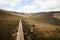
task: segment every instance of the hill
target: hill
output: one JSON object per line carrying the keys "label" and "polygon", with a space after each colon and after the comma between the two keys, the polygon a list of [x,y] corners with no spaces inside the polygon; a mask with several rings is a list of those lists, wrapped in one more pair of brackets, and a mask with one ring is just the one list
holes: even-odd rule
{"label": "hill", "polygon": [[[31,40],[60,40],[60,18],[59,20],[57,16],[60,15],[60,12],[43,12],[41,13],[31,13],[29,17],[28,15],[28,19],[23,19],[22,21],[24,30],[28,32],[26,33],[29,33],[29,35],[31,38]],[[35,25],[34,30],[34,32],[32,34],[30,31],[33,26],[31,25]]]}
{"label": "hill", "polygon": [[36,16],[37,15],[46,17],[50,18],[48,17],[55,17],[53,16],[58,17],[59,16],[60,18],[60,11],[54,11],[50,12],[46,12],[34,13],[30,15]]}
{"label": "hill", "polygon": [[14,15],[10,13],[14,13],[16,12],[11,12],[3,10],[0,10],[0,40],[14,40],[13,36],[11,35],[14,33],[15,33],[18,27],[19,19],[20,21],[20,16]]}
{"label": "hill", "polygon": [[[17,12],[9,11],[4,10],[0,10],[0,40],[15,40],[16,39],[16,35],[14,36],[12,35],[18,31],[18,29],[17,31],[20,19],[22,20],[26,20],[24,21],[29,20],[28,14],[21,13]],[[23,23],[24,23],[24,22],[23,21]],[[24,28],[25,28],[25,27],[24,26]]]}
{"label": "hill", "polygon": [[[60,40],[60,21],[59,16],[60,18],[60,12],[59,11],[57,12],[44,12],[38,13],[26,14],[22,13],[24,14],[20,13],[19,15],[19,13],[10,11],[0,10],[0,39],[3,40],[15,40],[16,38],[16,36],[13,36],[11,35],[17,32],[17,30],[20,18],[22,21],[24,33],[26,32],[27,34],[28,32],[27,39],[30,40],[31,37],[31,40]],[[31,29],[33,26],[34,25],[35,25],[34,30],[31,34]],[[25,35],[25,37],[26,37],[26,36]]]}
{"label": "hill", "polygon": [[[29,24],[30,24],[30,27],[33,23],[36,27],[35,28],[34,35],[35,33],[35,36],[33,36],[37,38],[33,40],[60,40],[60,21],[59,16],[60,18],[59,14],[60,16],[60,12],[44,12],[42,13],[35,13],[31,14],[30,19],[32,19]],[[38,35],[38,36],[37,37],[37,35]]]}
{"label": "hill", "polygon": [[31,18],[37,21],[44,22],[57,25],[60,25],[60,12],[59,11],[57,12],[44,12],[31,14],[32,15]]}

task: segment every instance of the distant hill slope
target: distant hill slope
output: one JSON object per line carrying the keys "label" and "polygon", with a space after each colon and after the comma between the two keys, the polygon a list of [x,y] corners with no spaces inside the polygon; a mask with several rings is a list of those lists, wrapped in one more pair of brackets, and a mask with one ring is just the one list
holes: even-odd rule
{"label": "distant hill slope", "polygon": [[25,15],[25,14],[20,12],[8,11],[0,9],[0,12],[11,14],[18,15]]}
{"label": "distant hill slope", "polygon": [[36,13],[30,14],[32,15],[31,18],[37,21],[44,22],[56,25],[60,25],[60,12],[58,11],[56,12],[46,12]]}
{"label": "distant hill slope", "polygon": [[34,13],[30,15],[37,16],[42,16],[50,18],[53,17],[58,17],[59,19],[60,15],[60,11],[54,11],[50,12],[46,12]]}

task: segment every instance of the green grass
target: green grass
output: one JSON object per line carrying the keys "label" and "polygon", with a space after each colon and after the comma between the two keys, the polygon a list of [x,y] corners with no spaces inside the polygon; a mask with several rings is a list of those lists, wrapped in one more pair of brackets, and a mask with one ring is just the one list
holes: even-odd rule
{"label": "green grass", "polygon": [[4,12],[0,12],[0,40],[14,40],[14,37],[11,35],[17,31],[18,26],[20,19],[20,17],[15,15],[13,15],[9,13],[7,13],[3,11]]}
{"label": "green grass", "polygon": [[[25,18],[24,20],[22,20],[22,23],[23,23],[23,28],[24,28],[24,31],[27,31],[32,40],[60,40],[60,26],[59,23],[60,23],[60,21],[54,18],[48,19],[47,18],[40,18],[40,19],[35,18],[35,19],[32,19],[32,17],[29,17],[29,19]],[[32,27],[33,24],[35,25],[34,32],[32,33],[30,32],[30,28]],[[38,20],[40,20],[39,22]],[[37,20],[36,20],[37,19]],[[42,19],[43,19],[43,20]]]}
{"label": "green grass", "polygon": [[[50,18],[48,19],[44,17],[39,17],[38,15],[37,19],[35,16],[35,19],[33,15],[33,17],[29,17],[28,15],[28,17],[22,16],[13,15],[8,12],[3,11],[1,12],[0,13],[0,40],[15,40],[15,37],[11,35],[16,32],[17,32],[18,27],[20,19],[22,20],[23,28],[24,31],[28,33],[27,38],[29,40],[30,40],[31,37],[31,40],[60,40],[60,27],[59,23],[60,25],[60,20],[54,18]],[[33,34],[32,32],[31,34],[30,30],[33,24],[35,25],[34,30]]]}
{"label": "green grass", "polygon": [[[38,22],[42,22],[45,23],[43,22],[55,25],[60,26],[60,20],[56,18],[52,17],[51,18],[42,16],[37,15],[39,16],[32,16],[31,18],[36,21]],[[46,16],[47,16],[47,15],[46,14]]]}

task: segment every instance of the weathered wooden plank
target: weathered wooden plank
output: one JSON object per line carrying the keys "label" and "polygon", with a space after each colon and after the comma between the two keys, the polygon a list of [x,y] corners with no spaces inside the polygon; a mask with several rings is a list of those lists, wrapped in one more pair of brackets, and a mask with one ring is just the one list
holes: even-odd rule
{"label": "weathered wooden plank", "polygon": [[22,23],[20,19],[18,30],[17,36],[16,40],[24,40],[23,30],[22,25]]}

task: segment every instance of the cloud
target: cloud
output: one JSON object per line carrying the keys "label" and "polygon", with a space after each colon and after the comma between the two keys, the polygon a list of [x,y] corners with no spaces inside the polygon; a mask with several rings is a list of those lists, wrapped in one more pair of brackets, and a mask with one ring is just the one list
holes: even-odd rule
{"label": "cloud", "polygon": [[[0,8],[2,9],[11,10],[23,12],[35,12],[48,11],[60,11],[60,0],[0,0]],[[20,8],[17,8],[16,4],[17,6],[18,4]],[[19,4],[23,4],[23,6],[21,5]],[[8,5],[10,6],[5,6]],[[22,7],[20,7],[20,6],[21,6]],[[17,9],[19,10],[16,10]]]}
{"label": "cloud", "polygon": [[0,0],[0,4],[4,4],[7,5],[7,4],[13,7],[15,6],[23,0]]}
{"label": "cloud", "polygon": [[7,0],[7,3],[8,1],[11,6],[15,6],[23,0]]}
{"label": "cloud", "polygon": [[0,0],[0,4],[7,4],[6,1],[2,0]]}
{"label": "cloud", "polygon": [[6,7],[2,7],[4,8],[0,8],[2,9],[10,11],[14,11],[14,9],[12,8]]}
{"label": "cloud", "polygon": [[[60,5],[60,0],[35,0],[37,4],[41,9],[41,11],[46,11],[50,10],[50,11],[54,9],[55,11],[55,7],[57,11],[58,9],[58,8]],[[59,7],[59,9],[60,9],[60,8]]]}
{"label": "cloud", "polygon": [[16,11],[14,8],[15,6],[22,2],[22,0],[0,0],[0,9],[11,11]]}
{"label": "cloud", "polygon": [[36,5],[26,5],[19,10],[22,12],[34,12],[37,7]]}
{"label": "cloud", "polygon": [[[22,8],[21,11],[24,12],[35,12],[48,11],[60,11],[60,0],[35,0],[31,1],[32,4],[31,5],[27,5]],[[37,8],[38,6],[39,8],[40,9]],[[34,7],[34,5],[35,5],[35,6]],[[36,10],[37,9],[39,10]]]}
{"label": "cloud", "polygon": [[28,2],[31,0],[22,0]]}
{"label": "cloud", "polygon": [[[33,0],[29,2],[32,3],[28,5],[28,4],[22,7],[19,11],[22,12],[28,13],[39,12],[41,10],[38,9],[38,5],[34,2],[37,2]],[[28,0],[26,0],[26,1],[27,1]]]}

